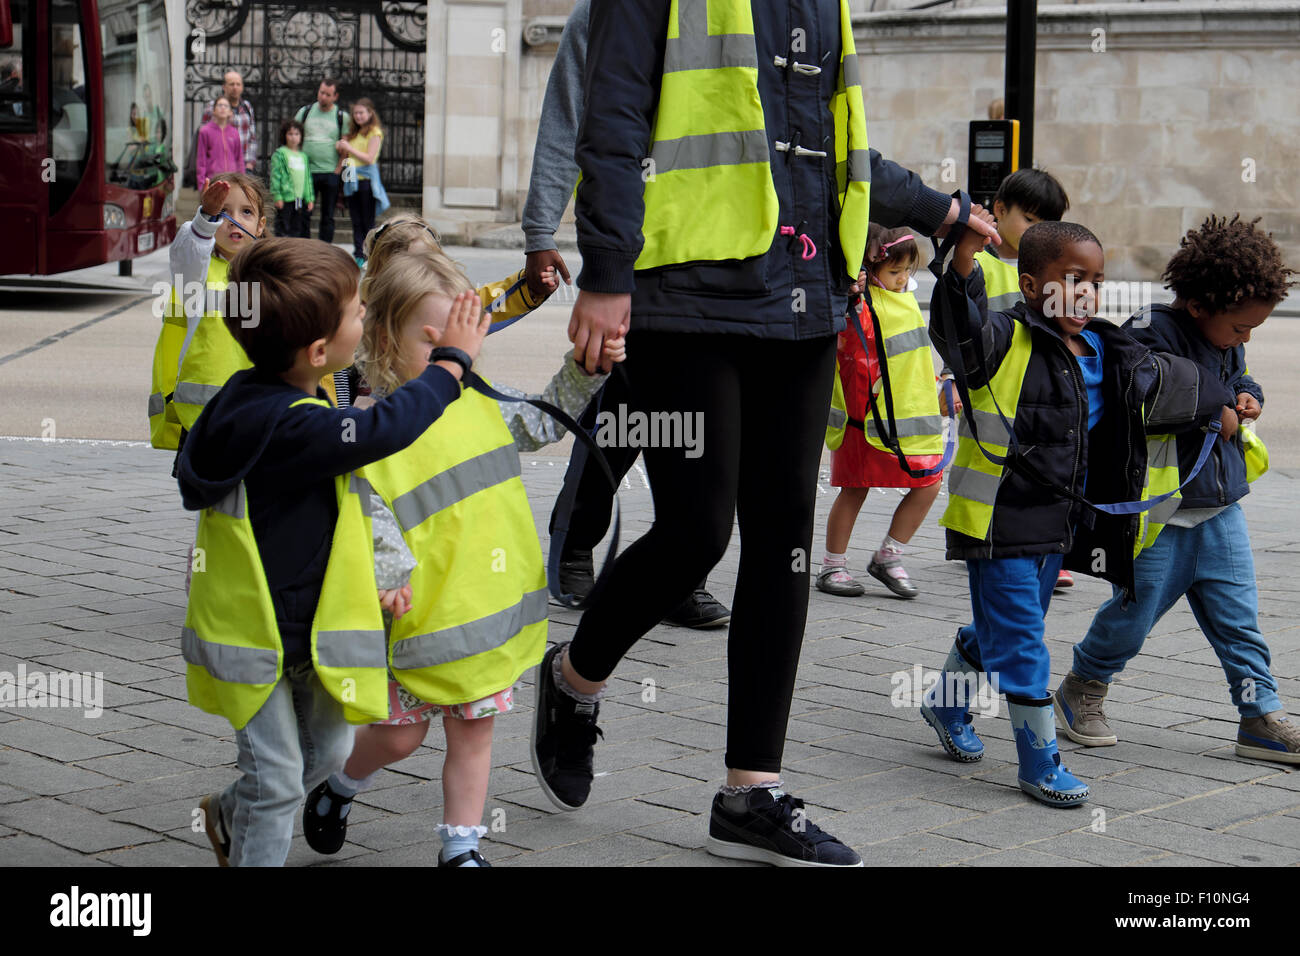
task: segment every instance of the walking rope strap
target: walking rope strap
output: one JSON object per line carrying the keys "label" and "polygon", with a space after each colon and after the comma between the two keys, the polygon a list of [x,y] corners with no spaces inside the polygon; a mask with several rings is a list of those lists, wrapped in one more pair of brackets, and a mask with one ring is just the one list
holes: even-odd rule
{"label": "walking rope strap", "polygon": [[[901,447],[898,434],[888,367],[888,356],[879,319],[871,305],[869,295],[859,294],[858,299],[871,317],[876,346],[876,354],[886,409],[887,426],[882,422],[874,389],[868,397],[868,407],[880,440],[896,455],[900,468],[912,478],[929,477],[940,473],[950,465],[955,454],[957,443],[955,420],[955,396],[952,381],[943,382],[945,396],[954,425],[947,436],[940,462],[933,467],[922,469],[913,469]],[[870,356],[872,351],[867,342],[856,311],[851,300],[846,320],[856,333],[866,354]],[[848,424],[866,430],[864,422],[849,417]]]}
{"label": "walking rope strap", "polygon": [[981,335],[982,323],[976,303],[968,296],[964,296],[967,313],[966,328],[975,332],[969,336],[979,372],[1008,437],[1006,457],[989,451],[979,440],[976,418],[968,389],[964,358],[950,300],[944,287],[944,273],[959,240],[968,226],[971,201],[967,193],[959,191],[953,195],[959,200],[959,214],[942,243],[933,239],[935,254],[929,266],[936,279],[936,293],[931,304],[931,322],[938,321],[949,348],[949,362],[965,412],[965,423],[980,452],[993,464],[1005,467],[1067,499],[1093,511],[1113,515],[1130,515],[1142,513],[1173,496],[1194,479],[1208,459],[1221,430],[1221,421],[1215,420],[1209,424],[1194,467],[1186,479],[1172,491],[1140,501],[1096,504],[1046,477],[1037,467],[1028,461],[1016,438],[1012,423],[1006,418],[993,392]]}
{"label": "walking rope strap", "polygon": [[[604,454],[591,433],[559,408],[544,401],[504,395],[488,386],[477,374],[470,372],[465,377],[466,384],[488,397],[498,401],[527,403],[550,415],[574,434],[576,442],[556,507],[547,560],[548,591],[563,605],[582,610],[591,605],[604,586],[618,549],[621,520],[617,480]],[[579,483],[590,454],[609,482],[613,495],[613,524],[610,545],[592,591],[584,598],[562,592],[559,581],[559,563],[568,530],[568,523]],[[499,310],[526,281],[522,276],[487,307],[489,313]],[[488,335],[498,331],[519,320],[522,315],[490,327]],[[603,387],[598,396],[603,395]]]}

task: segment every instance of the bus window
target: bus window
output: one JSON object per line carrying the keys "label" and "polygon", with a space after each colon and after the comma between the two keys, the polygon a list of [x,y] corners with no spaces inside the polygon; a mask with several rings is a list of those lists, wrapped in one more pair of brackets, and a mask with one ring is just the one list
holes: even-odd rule
{"label": "bus window", "polygon": [[13,45],[0,51],[0,131],[32,131],[36,128],[35,103],[32,85],[35,75],[32,69],[32,53],[34,29],[33,16],[29,0],[10,0],[13,31]]}
{"label": "bus window", "polygon": [[169,47],[164,0],[101,0],[99,6],[103,41],[106,181],[137,190],[151,189],[162,183],[172,171],[170,113],[172,103]]}
{"label": "bus window", "polygon": [[50,156],[55,160],[55,179],[50,183],[50,214],[57,212],[73,193],[84,175],[90,144],[90,120],[86,98],[84,47],[79,3],[74,0],[52,0],[50,11]]}

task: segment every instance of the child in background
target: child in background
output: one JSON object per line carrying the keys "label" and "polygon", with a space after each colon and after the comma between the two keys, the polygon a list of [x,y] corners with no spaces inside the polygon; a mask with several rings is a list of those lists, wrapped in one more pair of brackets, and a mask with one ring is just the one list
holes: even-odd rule
{"label": "child in background", "polygon": [[[239,780],[200,802],[207,832],[220,864],[282,866],[290,847],[293,817],[307,790],[341,767],[352,742],[349,724],[387,715],[385,652],[381,606],[405,612],[410,592],[376,594],[368,486],[359,468],[407,447],[460,398],[461,363],[440,360],[375,409],[337,411],[320,395],[319,378],[350,363],[363,330],[357,268],[344,251],[316,240],[270,239],[242,252],[231,265],[230,281],[260,287],[260,321],[250,324],[228,315],[226,325],[254,365],[233,375],[204,408],[177,459],[183,505],[200,512],[197,542],[207,559],[194,575],[182,638],[190,703],[227,718],[237,732]],[[438,334],[443,343],[471,356],[477,353],[488,326],[475,312],[455,315]]]}
{"label": "child in background", "polygon": [[[169,270],[175,284],[154,355],[152,392],[149,403],[151,438],[154,447],[176,449],[208,400],[234,372],[250,367],[248,358],[227,329],[223,318],[229,261],[239,250],[265,234],[271,197],[260,179],[239,172],[219,174],[202,193],[200,207],[192,221],[181,226],[169,249]],[[240,305],[252,304],[241,294]]]}
{"label": "child in background", "polygon": [[270,191],[277,210],[276,233],[282,236],[309,238],[310,213],[314,205],[314,193],[306,156],[301,150],[303,138],[303,125],[290,118],[282,123],[280,133],[281,146],[273,154],[271,164]]}
{"label": "child in background", "polygon": [[[1186,359],[1152,352],[1106,321],[1091,323],[1105,266],[1101,245],[1090,231],[1075,223],[1042,222],[1028,228],[1021,239],[1019,263],[1022,300],[1007,311],[988,311],[975,254],[987,240],[969,229],[960,237],[948,269],[936,287],[931,310],[931,338],[949,366],[965,370],[970,406],[963,412],[957,456],[949,472],[949,503],[940,522],[947,529],[948,559],[967,561],[973,622],[960,630],[938,683],[927,693],[921,712],[950,756],[966,762],[982,758],[984,746],[973,730],[967,681],[971,672],[987,671],[993,686],[1006,695],[1019,760],[1018,785],[1033,798],[1052,806],[1076,806],[1087,800],[1090,789],[1060,762],[1049,690],[1050,658],[1044,639],[1046,613],[1063,558],[1132,592],[1137,516],[1086,511],[1070,495],[1102,503],[1140,500],[1145,490],[1147,430],[1162,431],[1218,419],[1229,436],[1236,426],[1232,394]],[[1009,461],[994,464],[977,446],[968,426],[973,419],[985,448]],[[967,303],[975,302],[979,325],[973,327]],[[945,308],[952,318],[951,332],[942,323]]]}
{"label": "child in background", "polygon": [[200,129],[197,139],[195,158],[196,166],[196,179],[200,189],[205,190],[210,181],[222,173],[244,173],[244,154],[238,126],[232,122],[234,105],[224,96],[218,96],[214,102],[212,119]]}
{"label": "child in background", "polygon": [[[411,754],[423,742],[433,715],[441,714],[446,739],[439,867],[487,866],[477,849],[491,765],[492,718],[513,708],[513,684],[542,657],[546,642],[547,604],[545,573],[533,518],[520,476],[519,451],[531,451],[562,438],[564,429],[527,404],[500,404],[468,388],[454,408],[407,450],[367,467],[367,477],[396,520],[415,563],[410,586],[425,603],[391,627],[390,719],[362,729],[345,767],[310,793],[304,815],[304,832],[311,846],[323,853],[335,853],[344,842],[350,805],[378,770]],[[440,331],[449,314],[482,310],[466,276],[449,258],[425,244],[401,253],[376,257],[363,285],[368,314],[359,364],[382,408],[402,384],[421,374],[442,339]],[[577,416],[606,376],[588,376],[569,354],[541,397]],[[622,339],[607,342],[606,352],[615,362],[623,359]]]}
{"label": "child in background", "polygon": [[[1248,493],[1248,473],[1240,432],[1235,441],[1219,440],[1205,466],[1164,509],[1152,512],[1146,548],[1135,561],[1136,599],[1125,604],[1120,589],[1097,613],[1084,639],[1074,647],[1073,666],[1053,697],[1057,715],[1068,737],[1087,746],[1114,745],[1117,741],[1102,707],[1110,682],[1139,651],[1154,625],[1184,595],[1227,675],[1231,699],[1241,715],[1236,746],[1237,755],[1300,764],[1300,728],[1286,717],[1270,667],[1270,651],[1258,627],[1258,591],[1247,525],[1239,500]],[[1247,371],[1244,345],[1285,296],[1296,272],[1285,267],[1279,249],[1268,234],[1235,216],[1231,222],[1211,216],[1199,229],[1187,232],[1162,276],[1175,295],[1174,303],[1144,308],[1123,326],[1139,343],[1196,361],[1205,378],[1223,382],[1234,396],[1237,416],[1252,423],[1262,412],[1263,392]],[[1148,455],[1154,463],[1162,451],[1175,451],[1180,482],[1190,475],[1202,443],[1199,432],[1151,438]]]}
{"label": "child in background", "polygon": [[838,367],[849,417],[841,445],[832,452],[831,485],[841,489],[830,511],[826,535],[826,552],[815,584],[820,591],[843,596],[861,596],[866,589],[847,570],[846,552],[855,521],[872,487],[909,489],[895,510],[888,533],[866,569],[895,594],[910,599],[920,593],[901,564],[905,547],[922,524],[941,487],[942,473],[915,478],[903,471],[895,454],[881,441],[868,407],[873,397],[883,423],[888,421],[877,358],[883,345],[876,342],[869,308],[878,317],[884,340],[900,445],[913,471],[935,468],[942,458],[942,421],[925,321],[915,297],[907,288],[921,260],[915,237],[906,228],[887,229],[873,222],[868,229],[866,269],[858,281],[867,288],[871,305],[861,304],[857,318],[872,353],[867,353],[852,326],[839,334]]}
{"label": "child in background", "polygon": [[365,266],[364,242],[374,225],[376,216],[388,208],[390,204],[380,178],[378,160],[384,137],[384,131],[374,104],[369,98],[362,97],[352,104],[349,137],[338,140],[336,148],[340,157],[344,193],[353,227],[354,252],[358,265]]}

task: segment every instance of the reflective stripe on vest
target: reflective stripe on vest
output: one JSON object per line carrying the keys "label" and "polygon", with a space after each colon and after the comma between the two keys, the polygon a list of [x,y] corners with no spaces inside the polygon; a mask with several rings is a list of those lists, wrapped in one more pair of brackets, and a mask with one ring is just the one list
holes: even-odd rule
{"label": "reflective stripe on vest", "polygon": [[[653,126],[644,195],[643,246],[634,268],[647,269],[684,262],[749,258],[769,251],[777,233],[779,205],[771,175],[770,148],[757,82],[758,64],[751,7],[745,0],[673,0],[670,7],[659,102]],[[832,100],[840,206],[839,233],[850,276],[855,277],[865,249],[870,168],[865,120],[847,1],[841,0],[841,62],[836,93]],[[709,228],[701,228],[698,215],[701,208],[710,209]]]}
{"label": "reflective stripe on vest", "polygon": [[1023,301],[1023,296],[1020,291],[1018,266],[1000,259],[986,250],[980,250],[974,257],[983,271],[989,311],[1008,311],[1017,303]]}
{"label": "reflective stripe on vest", "polygon": [[[889,374],[895,433],[903,453],[909,457],[939,455],[943,450],[943,419],[940,415],[928,329],[915,297],[911,292],[895,293],[872,285],[870,289],[871,305],[879,322]],[[880,451],[892,453],[880,436],[873,416],[868,411],[864,416],[864,428],[868,444]],[[882,377],[878,382],[875,403],[883,425],[889,427]],[[865,328],[872,318],[864,310],[860,318]]]}
{"label": "reflective stripe on vest", "polygon": [[993,396],[1014,428],[1019,399],[1032,349],[1030,328],[1022,322],[1016,321],[1009,350],[988,385],[970,392],[971,404],[961,414],[957,455],[949,471],[948,504],[939,522],[942,526],[982,541],[987,540],[997,495],[1006,466],[992,464],[980,451],[966,425],[967,415],[976,415],[981,442],[992,452],[1000,456],[1007,455],[1007,433],[998,415]]}
{"label": "reflective stripe on vest", "polygon": [[[178,448],[182,423],[173,404],[182,357],[188,346],[185,304],[178,295],[177,290],[172,288],[153,356],[151,391],[148,402],[148,410],[151,445],[156,448],[174,450]],[[228,264],[222,259],[210,259],[204,295],[210,295],[225,288],[227,282]]]}
{"label": "reflective stripe on vest", "polygon": [[418,562],[410,581],[413,593],[421,596],[409,613],[392,623],[389,638],[392,674],[410,692],[423,701],[447,705],[482,699],[512,685],[527,669],[539,662],[545,649],[547,599],[545,569],[531,511],[523,485],[517,449],[496,402],[468,388],[421,437],[405,449],[367,467],[365,475],[396,515],[405,540]]}
{"label": "reflective stripe on vest", "polygon": [[[182,637],[189,701],[203,710],[226,717],[239,730],[261,709],[282,675],[283,650],[271,595],[252,527],[246,490],[241,483],[219,502],[201,512],[195,547],[204,564],[194,570]],[[356,490],[369,488],[358,476],[340,475],[335,480],[338,514],[311,633],[312,664],[324,688],[343,705],[344,718],[360,724],[387,717],[387,652],[382,619],[375,589],[371,528]],[[304,398],[294,404],[327,404],[320,399]]]}
{"label": "reflective stripe on vest", "polygon": [[[173,399],[176,417],[186,430],[191,430],[203,408],[234,373],[252,366],[243,349],[229,332],[219,310],[209,310],[202,315],[192,338],[178,358],[179,365]],[[206,282],[209,292],[221,291],[227,287],[228,263],[214,256],[210,261]]]}
{"label": "reflective stripe on vest", "polygon": [[[1147,440],[1147,471],[1142,500],[1158,496],[1178,488],[1180,481],[1176,435],[1148,435]],[[1169,519],[1178,509],[1182,501],[1181,494],[1177,493],[1139,515],[1139,525],[1135,548],[1135,556],[1143,550],[1153,545]]]}

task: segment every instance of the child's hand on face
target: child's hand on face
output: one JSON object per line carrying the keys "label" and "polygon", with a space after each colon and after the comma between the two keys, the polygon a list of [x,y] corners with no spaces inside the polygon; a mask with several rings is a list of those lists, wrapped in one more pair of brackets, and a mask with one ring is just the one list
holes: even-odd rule
{"label": "child's hand on face", "polygon": [[222,211],[230,189],[230,181],[209,181],[204,190],[201,197],[201,209],[206,216],[214,216]]}
{"label": "child's hand on face", "polygon": [[1239,420],[1237,410],[1224,405],[1220,419],[1221,429],[1220,436],[1223,440],[1230,441],[1234,436],[1238,430]]}
{"label": "child's hand on face", "polygon": [[483,310],[480,299],[475,292],[462,292],[454,299],[448,315],[446,326],[441,332],[432,326],[424,326],[424,332],[435,345],[458,348],[466,352],[472,359],[476,359],[491,324],[491,316]]}
{"label": "child's hand on face", "polygon": [[1237,400],[1236,411],[1242,419],[1253,421],[1257,419],[1262,412],[1262,407],[1256,398],[1249,393],[1241,392],[1236,396]]}
{"label": "child's hand on face", "polygon": [[378,592],[381,608],[390,612],[394,620],[398,620],[411,609],[412,591],[408,584],[400,588],[384,590],[380,588]]}

